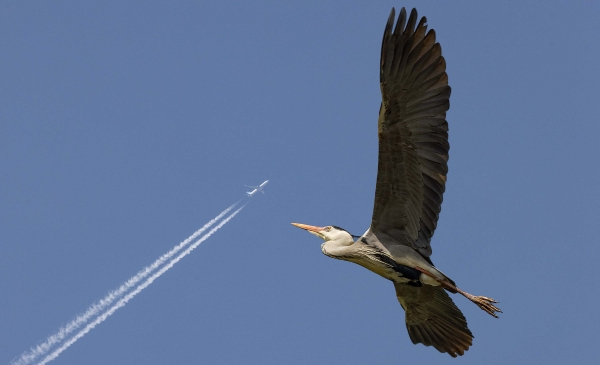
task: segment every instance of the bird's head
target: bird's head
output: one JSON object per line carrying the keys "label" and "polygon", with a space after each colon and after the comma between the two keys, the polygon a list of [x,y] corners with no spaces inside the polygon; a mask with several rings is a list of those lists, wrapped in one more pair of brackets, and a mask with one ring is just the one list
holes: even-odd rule
{"label": "bird's head", "polygon": [[346,254],[347,248],[354,243],[354,237],[359,237],[351,234],[342,228],[335,226],[328,226],[322,227],[296,223],[292,223],[292,225],[305,230],[319,237],[325,241],[321,246],[323,253],[329,256],[343,256]]}

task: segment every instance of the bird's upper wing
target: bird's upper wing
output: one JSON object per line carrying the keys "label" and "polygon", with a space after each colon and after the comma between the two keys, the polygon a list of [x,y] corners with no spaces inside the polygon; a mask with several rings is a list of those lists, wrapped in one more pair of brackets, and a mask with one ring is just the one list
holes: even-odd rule
{"label": "bird's upper wing", "polygon": [[449,104],[450,88],[445,70],[446,66],[433,30],[427,31],[425,16],[417,23],[417,11],[413,9],[407,22],[406,12],[403,7],[396,25],[393,30],[395,13],[393,8],[387,23],[382,43],[380,77],[382,101],[378,123],[379,143],[379,159],[372,227],[373,231],[387,234],[402,244],[411,246],[427,258],[431,253],[430,240],[436,227],[446,180],[449,144],[448,139],[448,126],[445,119]]}
{"label": "bird's upper wing", "polygon": [[415,287],[404,284],[394,283],[398,300],[406,313],[406,324],[409,335],[414,344],[422,343],[426,346],[433,346],[440,352],[447,353],[453,357],[463,354],[472,344],[472,332],[468,329],[465,317],[452,301],[443,288],[426,285]]}

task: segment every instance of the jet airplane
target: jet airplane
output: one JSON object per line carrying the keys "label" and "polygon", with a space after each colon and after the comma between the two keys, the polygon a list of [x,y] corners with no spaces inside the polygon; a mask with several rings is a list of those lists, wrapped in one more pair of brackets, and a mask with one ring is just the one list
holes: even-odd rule
{"label": "jet airplane", "polygon": [[258,186],[246,186],[253,189],[252,191],[245,193],[248,195],[246,196],[252,197],[255,193],[260,192],[264,194],[264,192],[263,190],[269,181],[270,180],[266,180]]}

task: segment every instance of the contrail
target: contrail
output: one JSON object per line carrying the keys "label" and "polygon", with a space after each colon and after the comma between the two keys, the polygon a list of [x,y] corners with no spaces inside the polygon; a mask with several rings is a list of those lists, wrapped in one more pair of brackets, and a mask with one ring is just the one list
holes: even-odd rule
{"label": "contrail", "polygon": [[105,320],[117,310],[125,305],[130,300],[147,287],[156,279],[172,267],[179,261],[193,250],[234,217],[246,206],[247,203],[239,208],[213,228],[206,234],[194,243],[178,256],[172,260],[158,271],[141,284],[133,291],[122,298],[104,313],[98,317],[60,347],[42,360],[38,365],[44,365],[57,357],[66,349],[71,345],[90,331],[96,326]]}
{"label": "contrail", "polygon": [[140,271],[115,290],[96,303],[92,304],[86,311],[64,326],[56,333],[48,337],[46,341],[25,353],[17,360],[12,362],[13,365],[25,365],[31,362],[36,358],[48,352],[52,346],[61,341],[71,333],[84,324],[93,316],[95,316],[139,282],[146,277],[214,224],[238,205],[240,200],[226,209],[185,240],[163,255],[153,263]]}

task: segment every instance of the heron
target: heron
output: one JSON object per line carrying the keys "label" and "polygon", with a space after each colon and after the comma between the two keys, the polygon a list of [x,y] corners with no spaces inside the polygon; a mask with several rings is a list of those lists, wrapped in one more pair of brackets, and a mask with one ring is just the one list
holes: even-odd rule
{"label": "heron", "polygon": [[415,8],[407,19],[407,11],[403,7],[395,23],[395,8],[392,9],[383,34],[380,63],[380,85],[382,97],[378,120],[379,153],[374,206],[370,228],[361,236],[354,236],[338,226],[315,226],[296,223],[291,223],[323,239],[321,250],[326,256],[355,263],[393,282],[397,298],[404,310],[407,330],[412,343],[430,346],[453,357],[463,354],[472,344],[473,335],[464,316],[447,293],[459,293],[496,318],[501,311],[493,298],[472,295],[458,288],[455,282],[434,265],[430,257],[432,253],[430,242],[436,228],[445,189],[449,146],[446,116],[451,89],[448,83],[445,60],[433,29],[427,31],[426,16],[419,19]]}

